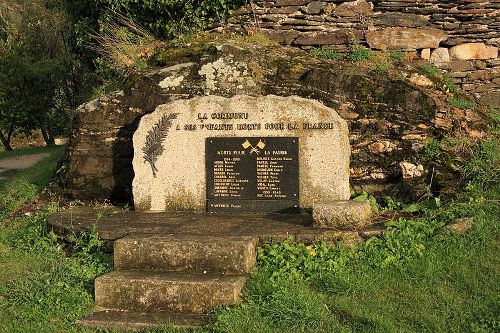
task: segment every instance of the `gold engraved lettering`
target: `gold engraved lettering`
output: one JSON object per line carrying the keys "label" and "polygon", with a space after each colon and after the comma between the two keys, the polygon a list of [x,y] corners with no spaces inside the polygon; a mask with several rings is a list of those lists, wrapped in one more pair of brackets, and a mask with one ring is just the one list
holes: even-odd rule
{"label": "gold engraved lettering", "polygon": [[335,125],[332,123],[304,123],[303,125],[303,129],[305,130],[328,129],[335,129]]}

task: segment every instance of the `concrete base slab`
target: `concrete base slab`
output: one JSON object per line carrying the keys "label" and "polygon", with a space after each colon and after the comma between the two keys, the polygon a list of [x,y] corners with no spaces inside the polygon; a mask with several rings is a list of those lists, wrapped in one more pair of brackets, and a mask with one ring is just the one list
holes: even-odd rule
{"label": "concrete base slab", "polygon": [[262,215],[252,214],[233,215],[229,214],[213,214],[189,212],[168,212],[148,213],[122,210],[115,208],[96,209],[74,207],[49,216],[47,220],[56,233],[62,236],[76,234],[90,230],[96,225],[100,240],[113,242],[128,235],[146,234],[160,236],[177,235],[191,235],[224,237],[229,236],[247,236],[256,237],[261,244],[272,240],[277,241],[283,241],[292,236],[296,241],[308,244],[323,240],[331,240],[331,231],[312,228],[312,216],[308,214],[297,214],[293,215],[275,214]]}
{"label": "concrete base slab", "polygon": [[118,310],[148,312],[168,311],[201,314],[208,310],[221,305],[234,305],[240,301],[240,294],[245,283],[245,277],[239,276],[227,276],[211,274],[201,274],[178,272],[159,273],[146,271],[114,271],[97,278],[95,282],[95,301],[97,310]]}
{"label": "concrete base slab", "polygon": [[131,235],[118,240],[114,244],[114,269],[119,270],[185,271],[194,272],[205,272],[212,273],[217,272],[225,274],[248,274],[256,264],[256,238],[249,236],[207,236],[201,237],[197,235],[167,235],[163,236],[153,235]]}
{"label": "concrete base slab", "polygon": [[148,313],[121,311],[101,311],[82,318],[76,322],[85,327],[103,330],[117,330],[121,331],[138,330],[143,330],[148,328],[152,328],[164,325],[168,325],[177,328],[196,328],[204,325],[207,321],[206,316],[197,314],[165,312]]}

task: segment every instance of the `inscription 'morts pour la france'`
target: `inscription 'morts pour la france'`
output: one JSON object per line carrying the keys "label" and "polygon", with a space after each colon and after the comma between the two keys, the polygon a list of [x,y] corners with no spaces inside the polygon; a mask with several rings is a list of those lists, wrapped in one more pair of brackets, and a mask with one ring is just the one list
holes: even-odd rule
{"label": "inscription 'morts pour la france'", "polygon": [[299,175],[298,152],[298,137],[215,137],[206,139],[207,208],[208,212],[290,212],[298,209],[299,203]]}

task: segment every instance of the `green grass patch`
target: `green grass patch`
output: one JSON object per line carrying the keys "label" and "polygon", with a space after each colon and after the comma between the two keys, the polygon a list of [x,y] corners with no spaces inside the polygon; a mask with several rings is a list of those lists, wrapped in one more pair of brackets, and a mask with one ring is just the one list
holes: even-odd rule
{"label": "green grass patch", "polygon": [[401,51],[393,51],[389,53],[389,59],[393,61],[401,61],[403,60],[405,56],[405,52]]}
{"label": "green grass patch", "polygon": [[387,235],[381,239],[374,238],[354,249],[323,244],[317,244],[309,247],[301,244],[295,245],[287,242],[265,246],[259,250],[259,270],[251,277],[247,287],[245,303],[235,308],[218,311],[215,332],[494,332],[498,324],[498,297],[496,292],[500,286],[496,271],[498,226],[495,222],[500,210],[495,204],[481,204],[473,207],[477,220],[473,229],[465,236],[447,235],[442,232],[439,222],[425,219],[417,222],[402,220],[390,226]]}
{"label": "green grass patch", "polygon": [[449,104],[454,107],[461,109],[470,109],[474,107],[474,103],[471,102],[461,98],[455,97],[451,97],[449,100]]}
{"label": "green grass patch", "polygon": [[64,149],[63,146],[51,146],[47,147],[36,147],[30,148],[16,149],[11,151],[7,151],[1,150],[0,153],[0,160],[10,158],[36,154],[47,153],[51,154],[56,153]]}
{"label": "green grass patch", "polygon": [[95,233],[90,233],[81,237],[87,246],[73,250],[71,255],[66,255],[55,234],[46,227],[45,219],[48,214],[54,212],[55,206],[49,206],[30,216],[17,219],[7,225],[0,225],[0,264],[3,268],[0,272],[0,327],[2,332],[81,332],[86,331],[75,326],[73,321],[93,310],[93,284],[95,277],[111,269],[111,258],[100,250],[100,244]]}
{"label": "green grass patch", "polygon": [[374,52],[370,49],[363,46],[359,44],[355,43],[356,44],[351,45],[351,50],[349,54],[347,55],[346,59],[353,62],[369,61],[373,59],[374,55]]}
{"label": "green grass patch", "polygon": [[310,50],[310,54],[321,58],[330,59],[336,59],[334,60],[342,59],[343,57],[343,55],[333,50],[329,49],[318,49],[314,48]]}
{"label": "green grass patch", "polygon": [[433,66],[428,66],[424,65],[419,68],[424,72],[428,74],[434,75],[439,74],[441,74],[441,70]]}
{"label": "green grass patch", "polygon": [[37,197],[37,193],[47,186],[55,173],[58,163],[64,152],[65,147],[61,146],[55,147],[35,148],[24,150],[8,152],[0,154],[0,156],[6,155],[9,156],[4,158],[15,157],[41,153],[49,153],[48,157],[40,161],[32,167],[26,169],[14,171],[8,171],[7,180],[0,181],[0,221],[15,210],[19,206],[27,202],[33,201]]}

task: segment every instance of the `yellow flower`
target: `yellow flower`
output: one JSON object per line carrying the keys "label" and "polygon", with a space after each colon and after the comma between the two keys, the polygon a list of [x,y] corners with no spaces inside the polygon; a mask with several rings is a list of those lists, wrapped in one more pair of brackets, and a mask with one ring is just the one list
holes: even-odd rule
{"label": "yellow flower", "polygon": [[311,245],[310,246],[306,246],[306,249],[311,256],[315,256],[316,254],[315,250],[313,249]]}

